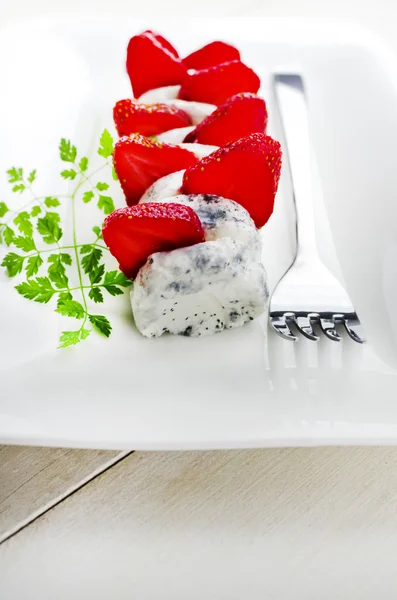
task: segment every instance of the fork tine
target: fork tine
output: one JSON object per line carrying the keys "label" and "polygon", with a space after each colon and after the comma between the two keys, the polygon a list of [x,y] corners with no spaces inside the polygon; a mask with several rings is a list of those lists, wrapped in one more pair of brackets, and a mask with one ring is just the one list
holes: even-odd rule
{"label": "fork tine", "polygon": [[356,342],[361,344],[365,341],[363,337],[358,335],[357,331],[354,330],[361,327],[359,322],[356,324],[352,324],[349,320],[345,318],[343,321],[344,326],[347,332],[351,339],[352,339]]}
{"label": "fork tine", "polygon": [[332,318],[320,318],[320,325],[322,330],[327,337],[333,341],[337,341],[337,342],[341,341],[341,337],[339,335],[336,331],[335,326],[335,324]]}
{"label": "fork tine", "polygon": [[312,324],[314,320],[313,316],[318,317],[319,315],[308,314],[306,318],[301,316],[295,319],[295,325],[301,334],[308,339],[312,341],[319,341],[319,336],[314,332]]}
{"label": "fork tine", "polygon": [[282,316],[272,317],[271,316],[269,320],[272,327],[276,332],[279,335],[284,339],[291,341],[297,341],[298,338],[294,335],[290,329],[286,319],[284,315]]}

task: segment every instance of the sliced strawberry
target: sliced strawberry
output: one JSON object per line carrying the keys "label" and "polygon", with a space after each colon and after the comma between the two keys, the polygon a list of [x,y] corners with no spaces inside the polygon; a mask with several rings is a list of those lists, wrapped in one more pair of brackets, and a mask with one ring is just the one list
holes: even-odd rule
{"label": "sliced strawberry", "polygon": [[195,165],[186,170],[183,180],[182,193],[189,194],[216,194],[235,201],[244,207],[250,214],[258,228],[263,226],[268,220],[272,213],[281,170],[281,151],[280,144],[269,136],[259,133],[254,133],[233,143],[227,144],[201,160]]}
{"label": "sliced strawberry", "polygon": [[260,80],[254,71],[239,60],[235,60],[210,67],[206,69],[188,71],[182,79],[181,86],[178,97],[185,100],[191,100],[219,105],[223,103],[232,96],[238,93],[245,92],[251,92],[256,93],[260,86]]}
{"label": "sliced strawberry", "polygon": [[236,60],[240,60],[240,53],[238,49],[233,46],[221,41],[215,41],[210,43],[190,54],[185,59],[184,57],[183,62],[188,69],[203,69],[226,62]]}
{"label": "sliced strawberry", "polygon": [[161,45],[161,46],[167,50],[176,57],[179,58],[179,54],[178,53],[174,46],[165,38],[159,34],[150,30],[146,30],[143,34],[151,34]]}
{"label": "sliced strawberry", "polygon": [[191,132],[184,139],[184,143],[197,142],[203,144],[222,146],[229,142],[237,140],[253,133],[265,133],[267,124],[268,117],[266,105],[265,101],[254,94],[250,93],[242,93],[232,97],[219,107],[207,117]]}
{"label": "sliced strawberry", "polygon": [[123,137],[116,143],[113,155],[114,166],[126,198],[127,204],[131,206],[137,203],[148,187],[161,177],[177,171],[185,169],[197,162],[197,157],[191,152],[178,146],[155,142],[139,134],[128,137]]}
{"label": "sliced strawberry", "polygon": [[191,124],[191,120],[188,114],[174,106],[163,104],[156,104],[148,105],[140,104],[129,99],[118,101],[113,110],[114,121],[117,130],[120,136],[127,135],[134,133],[140,133],[147,136],[154,136],[169,130],[178,128],[185,127]]}
{"label": "sliced strawberry", "polygon": [[151,89],[159,87],[179,84],[182,80],[186,72],[186,68],[180,59],[166,47],[164,47],[156,37],[151,32],[147,31],[142,34],[132,37],[128,45],[127,54],[127,60],[126,64],[134,95],[136,97]]}
{"label": "sliced strawberry", "polygon": [[189,246],[205,241],[202,225],[196,213],[190,207],[178,204],[149,202],[116,210],[105,219],[103,230],[103,238],[111,253],[118,261],[122,271],[127,277],[134,278],[149,256],[155,252],[172,250],[177,248]]}

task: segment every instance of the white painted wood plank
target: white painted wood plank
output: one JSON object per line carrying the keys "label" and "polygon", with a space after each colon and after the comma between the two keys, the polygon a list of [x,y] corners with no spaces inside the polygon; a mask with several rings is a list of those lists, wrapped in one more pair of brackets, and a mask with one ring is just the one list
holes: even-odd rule
{"label": "white painted wood plank", "polygon": [[397,548],[397,448],[333,448],[307,449],[173,453],[135,453],[100,476],[0,547],[0,597],[9,600],[31,598],[66,600],[72,598],[164,600],[241,599],[282,600],[286,598],[371,600],[375,597],[388,598],[397,590],[395,559]]}
{"label": "white painted wood plank", "polygon": [[121,454],[113,451],[74,450],[57,448],[42,448],[11,446],[0,446],[0,542],[14,531],[47,509],[61,498],[70,493],[83,482],[105,468]]}

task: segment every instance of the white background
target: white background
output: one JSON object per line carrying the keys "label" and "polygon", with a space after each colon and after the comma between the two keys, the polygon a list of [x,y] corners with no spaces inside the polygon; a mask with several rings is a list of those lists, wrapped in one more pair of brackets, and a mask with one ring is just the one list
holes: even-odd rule
{"label": "white background", "polygon": [[[253,451],[213,453],[136,454],[120,468],[115,467],[84,492],[79,493],[3,546],[0,561],[0,596],[5,600],[40,598],[174,599],[209,598],[216,600],[263,599],[391,599],[397,597],[397,449],[362,448]],[[105,13],[114,16],[132,15],[197,16],[214,15],[328,17],[351,20],[368,26],[397,48],[397,1],[390,0],[191,0],[136,2],[132,0],[0,0],[0,24],[14,18],[45,15]]]}

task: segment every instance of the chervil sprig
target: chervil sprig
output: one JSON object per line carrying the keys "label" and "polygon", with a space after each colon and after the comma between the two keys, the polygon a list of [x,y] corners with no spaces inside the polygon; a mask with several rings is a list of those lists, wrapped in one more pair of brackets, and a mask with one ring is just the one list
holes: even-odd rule
{"label": "chervil sprig", "polygon": [[[23,279],[15,287],[19,294],[29,300],[41,303],[55,302],[55,311],[59,314],[76,320],[80,323],[78,329],[62,332],[59,347],[68,347],[88,338],[93,328],[106,337],[111,334],[112,327],[106,316],[96,314],[95,305],[103,302],[106,293],[112,296],[120,295],[133,283],[118,270],[107,271],[103,259],[104,253],[108,251],[102,240],[101,221],[92,227],[92,238],[78,244],[77,230],[78,226],[76,206],[81,200],[85,205],[95,200],[99,211],[106,215],[114,211],[114,202],[108,191],[111,186],[103,175],[106,169],[108,177],[117,179],[110,161],[113,150],[113,138],[105,128],[100,137],[97,153],[104,161],[102,165],[89,173],[89,157],[79,155],[76,147],[68,139],[62,139],[59,146],[59,155],[66,168],[61,168],[61,177],[72,182],[72,188],[69,194],[40,197],[36,195],[33,187],[38,171],[32,170],[25,176],[23,167],[11,167],[7,173],[12,192],[29,197],[18,210],[12,209],[4,202],[0,202],[0,243],[11,248],[1,263],[10,278],[23,275]],[[65,244],[60,212],[65,203],[70,205],[72,217],[72,243]],[[70,284],[73,268],[79,284]]]}

